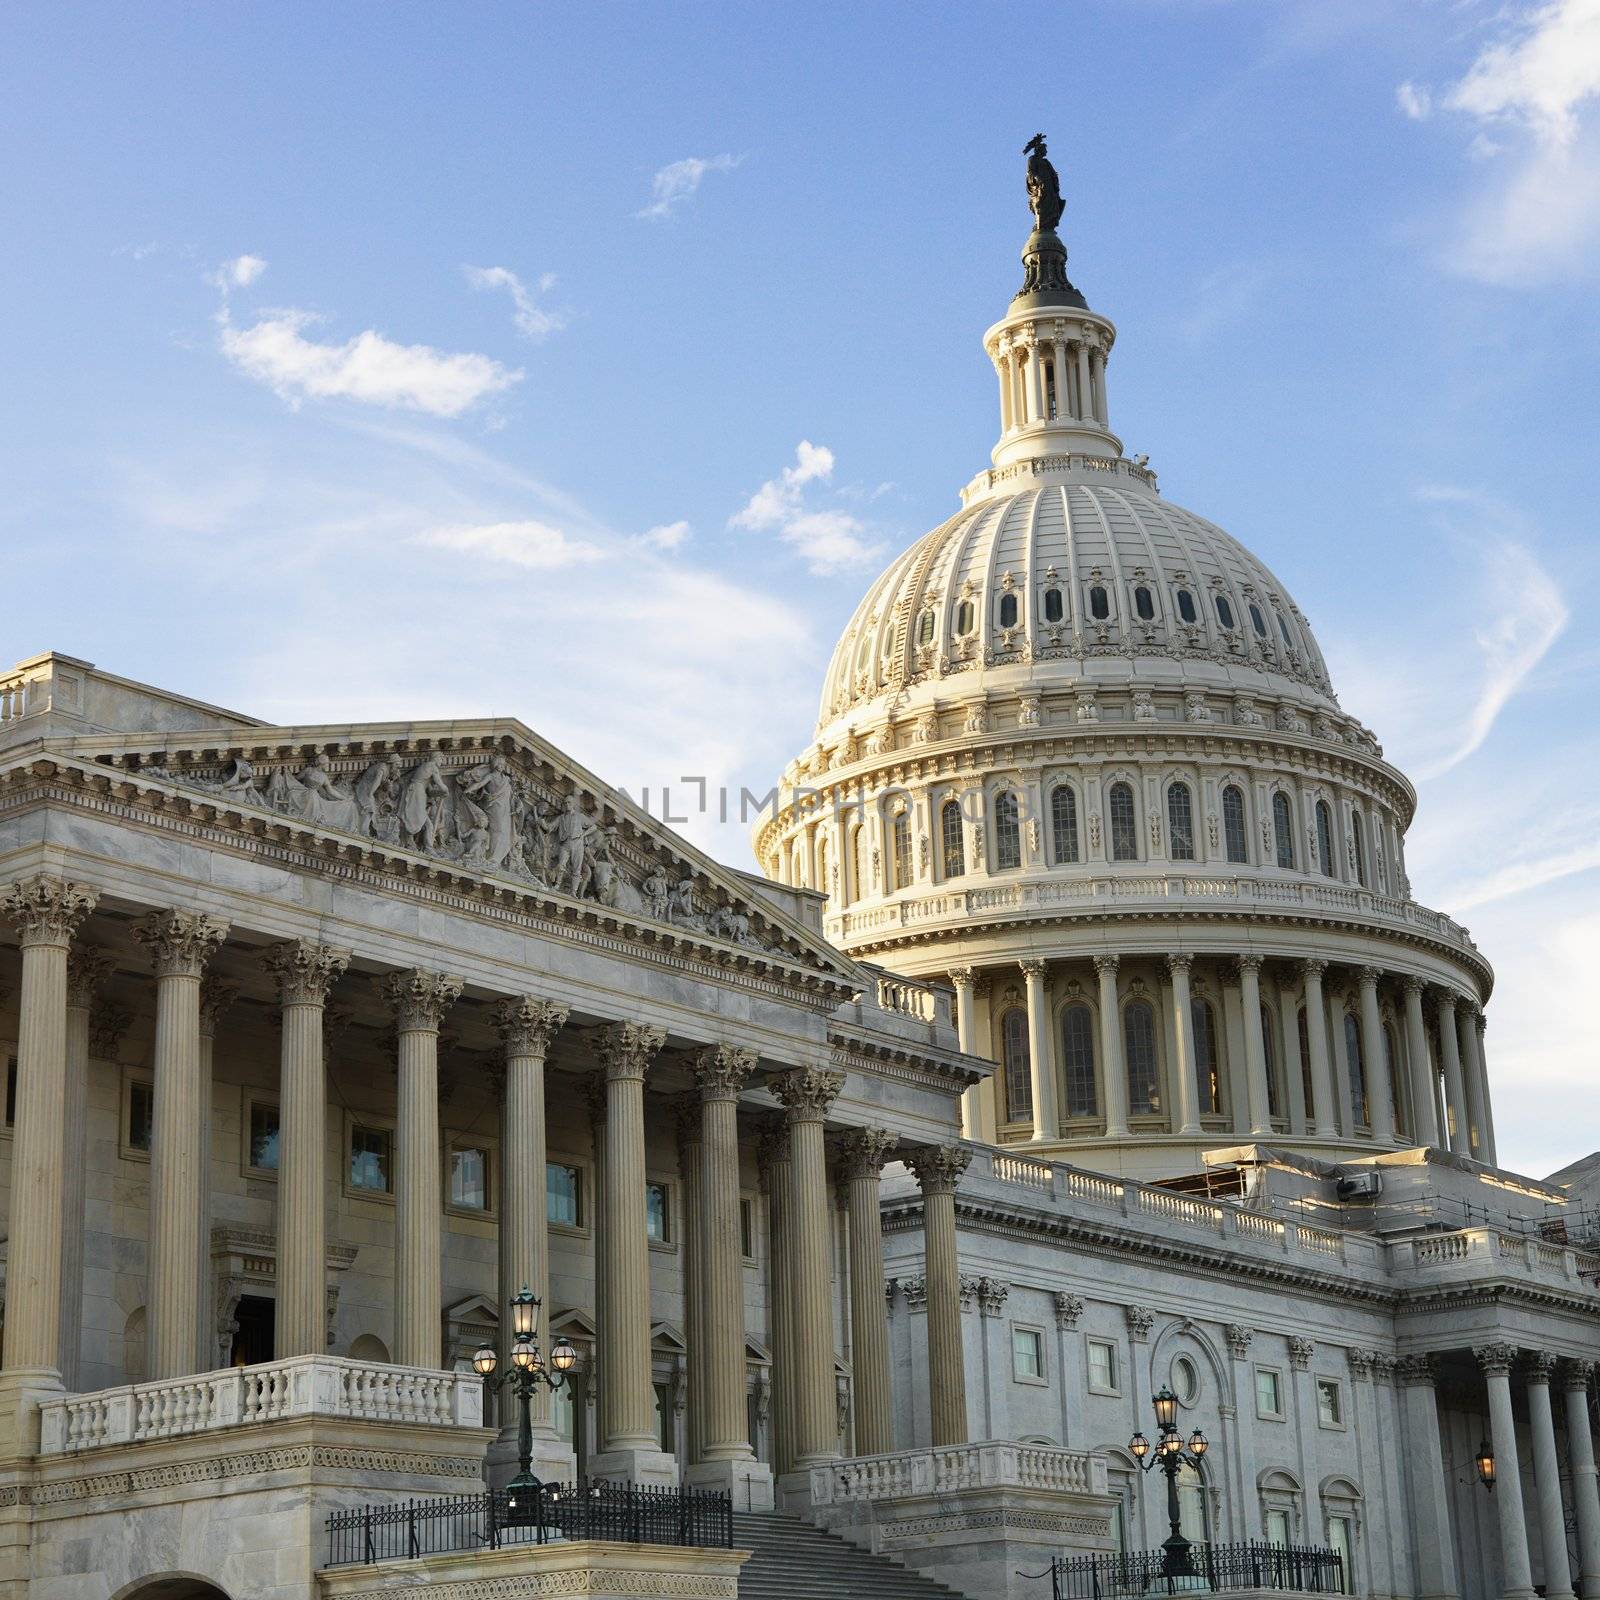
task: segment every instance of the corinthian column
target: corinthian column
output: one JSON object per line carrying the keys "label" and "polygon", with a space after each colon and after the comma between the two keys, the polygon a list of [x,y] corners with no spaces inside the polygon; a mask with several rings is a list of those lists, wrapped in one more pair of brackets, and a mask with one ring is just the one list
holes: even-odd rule
{"label": "corinthian column", "polygon": [[688,1472],[691,1484],[728,1490],[741,1509],[772,1509],[774,1502],[772,1473],[756,1460],[747,1435],[745,1327],[739,1201],[738,1103],[741,1089],[756,1063],[755,1051],[718,1044],[698,1051],[692,1064],[701,1104],[703,1145],[698,1199],[699,1258],[705,1359],[702,1368],[705,1395],[700,1411],[699,1460]]}
{"label": "corinthian column", "polygon": [[[976,1053],[974,1046],[974,1020],[973,1011],[974,973],[972,967],[959,967],[948,972],[955,994],[955,1018],[959,1050],[968,1053]],[[980,1096],[984,1085],[978,1084],[964,1091],[961,1103],[963,1137],[978,1137],[981,1124]]]}
{"label": "corinthian column", "polygon": [[65,1389],[78,1390],[82,1324],[86,1148],[90,1016],[99,988],[112,968],[108,953],[91,945],[70,949],[67,962],[66,1031],[64,1102],[64,1145],[60,1261],[59,1365]]}
{"label": "corinthian column", "polygon": [[1415,976],[1407,976],[1404,981],[1407,1053],[1411,1088],[1413,1136],[1419,1146],[1438,1146],[1440,1138],[1435,1105],[1434,1073],[1429,1052],[1422,1002],[1423,981]]}
{"label": "corinthian column", "polygon": [[594,1477],[669,1485],[678,1477],[675,1458],[658,1447],[651,1376],[649,1263],[645,1208],[644,1085],[647,1072],[665,1039],[664,1029],[621,1021],[602,1030],[596,1046],[606,1078],[604,1240],[600,1253],[607,1320],[597,1339],[601,1365],[601,1453],[591,1469]]}
{"label": "corinthian column", "polygon": [[876,1128],[853,1130],[842,1143],[842,1159],[848,1190],[851,1320],[855,1410],[855,1447],[857,1455],[885,1454],[893,1449],[892,1407],[879,1192],[882,1166],[896,1141],[895,1134]]}
{"label": "corinthian column", "polygon": [[777,1121],[765,1129],[758,1144],[758,1171],[768,1200],[769,1278],[772,1371],[771,1436],[770,1463],[775,1474],[780,1477],[792,1468],[793,1390],[795,1368],[791,1254],[792,1242],[791,1154],[786,1126]]}
{"label": "corinthian column", "polygon": [[1386,1052],[1377,987],[1381,973],[1374,967],[1362,967],[1358,973],[1362,1040],[1365,1059],[1368,1121],[1374,1142],[1381,1145],[1393,1145],[1395,1137],[1393,1108],[1394,1098]]}
{"label": "corinthian column", "polygon": [[395,1018],[398,1038],[398,1103],[395,1170],[396,1229],[395,1314],[395,1358],[403,1366],[439,1368],[441,1357],[441,1177],[438,1096],[438,1032],[442,1016],[462,994],[463,980],[424,969],[386,974],[379,987]]}
{"label": "corinthian column", "polygon": [[1579,1548],[1581,1586],[1585,1600],[1600,1595],[1600,1497],[1589,1409],[1589,1381],[1594,1365],[1587,1361],[1567,1360],[1562,1363],[1561,1380],[1564,1393],[1570,1470]]}
{"label": "corinthian column", "polygon": [[[525,1286],[538,1298],[546,1318],[539,1331],[548,1345],[549,1296],[545,1066],[550,1044],[568,1018],[568,1007],[530,995],[498,1000],[493,1012],[504,1050],[504,1091],[500,1166],[499,1309],[503,1327],[509,1335],[509,1299]],[[556,1437],[550,1414],[549,1391],[541,1386],[534,1389],[531,1412],[536,1477],[567,1482],[575,1467],[573,1451]],[[500,1432],[490,1455],[495,1469],[512,1467],[517,1455],[515,1405],[503,1404]],[[503,1358],[509,1361],[509,1337]]]}
{"label": "corinthian column", "polygon": [[907,1153],[905,1159],[917,1178],[924,1197],[925,1271],[927,1296],[928,1376],[930,1392],[932,1446],[937,1447],[967,1443],[968,1427],[961,1325],[960,1288],[954,1202],[956,1186],[971,1160],[971,1152],[954,1144],[921,1148]]}
{"label": "corinthian column", "polygon": [[324,1009],[330,989],[347,968],[351,953],[301,938],[268,948],[262,957],[279,990],[281,1005],[280,1085],[280,1159],[277,1205],[278,1231],[278,1279],[274,1355],[279,1358],[327,1353],[326,1234],[326,1091],[323,1042]]}
{"label": "corinthian column", "polygon": [[791,1157],[790,1274],[789,1307],[793,1330],[794,1377],[790,1391],[793,1468],[799,1472],[838,1456],[829,1258],[831,1212],[824,1148],[824,1125],[827,1113],[843,1086],[844,1075],[814,1067],[795,1070],[775,1080],[772,1089],[787,1110]]}
{"label": "corinthian column", "polygon": [[1471,1157],[1470,1116],[1465,1094],[1458,1042],[1455,996],[1447,990],[1441,992],[1438,1004],[1437,1020],[1445,1089],[1445,1103],[1448,1128],[1449,1150]]}
{"label": "corinthian column", "polygon": [[1468,1114],[1472,1153],[1475,1159],[1487,1163],[1493,1161],[1487,1115],[1487,1086],[1479,1056],[1478,1009],[1469,1001],[1458,1005],[1459,1053]]}
{"label": "corinthian column", "polygon": [[1516,1354],[1515,1348],[1504,1343],[1474,1349],[1474,1354],[1484,1374],[1488,1398],[1492,1444],[1496,1467],[1496,1509],[1499,1517],[1503,1600],[1533,1600],[1534,1592],[1525,1522],[1521,1477],[1509,1376]]}
{"label": "corinthian column", "polygon": [[1556,1366],[1556,1357],[1546,1352],[1533,1352],[1528,1359],[1526,1388],[1543,1561],[1543,1594],[1547,1600],[1573,1600],[1571,1570],[1549,1385]]}
{"label": "corinthian column", "polygon": [[1176,1058],[1173,1064],[1178,1102],[1181,1114],[1180,1134],[1197,1134],[1201,1133],[1199,1093],[1189,975],[1193,958],[1187,955],[1170,955],[1166,961],[1171,978],[1174,1037],[1176,1041]]}
{"label": "corinthian column", "polygon": [[200,1126],[200,1201],[198,1231],[199,1316],[195,1330],[195,1371],[213,1371],[218,1365],[218,1343],[213,1297],[213,1269],[211,1251],[212,1133],[214,1090],[213,1086],[215,1034],[221,1018],[237,998],[239,986],[209,973],[201,982],[199,1024],[201,1101],[195,1113]]}
{"label": "corinthian column", "polygon": [[205,967],[226,936],[228,924],[208,916],[174,910],[156,914],[133,926],[134,936],[150,948],[157,979],[157,1009],[154,1050],[154,1100],[151,1157],[148,1288],[149,1376],[156,1381],[188,1374],[196,1358],[196,1330],[201,1312],[198,1227],[202,1201],[201,1141],[196,1109],[201,1102],[200,983]]}
{"label": "corinthian column", "polygon": [[1056,1088],[1049,1009],[1044,987],[1045,963],[1041,960],[1028,960],[1020,963],[1025,981],[1028,1025],[1033,1131],[1034,1142],[1058,1139],[1060,1132],[1059,1117],[1056,1106]]}
{"label": "corinthian column", "polygon": [[1306,960],[1301,963],[1311,1079],[1314,1101],[1314,1137],[1335,1139],[1339,1134],[1328,1049],[1327,1013],[1322,981],[1328,963],[1322,960]]}
{"label": "corinthian column", "polygon": [[[20,936],[22,963],[6,1292],[4,1370],[9,1386],[26,1391],[60,1389],[61,1234],[66,1165],[68,954],[73,938],[98,901],[96,890],[57,878],[39,874],[11,885],[2,906]],[[31,1424],[5,1443],[8,1456],[25,1449]]]}
{"label": "corinthian column", "polygon": [[1240,979],[1247,1077],[1247,1099],[1252,1135],[1270,1137],[1273,1132],[1264,1043],[1259,977],[1264,958],[1259,955],[1247,954],[1239,958],[1238,966]]}
{"label": "corinthian column", "polygon": [[1413,1469],[1411,1475],[1412,1495],[1410,1507],[1418,1565],[1418,1594],[1422,1600],[1456,1600],[1459,1594],[1449,1518],[1450,1484],[1444,1471],[1433,1358],[1425,1354],[1402,1357],[1397,1364],[1397,1377],[1405,1396],[1403,1418],[1405,1453]]}
{"label": "corinthian column", "polygon": [[1093,957],[1099,983],[1099,1015],[1106,1132],[1107,1138],[1125,1138],[1129,1136],[1128,1088],[1121,1022],[1118,983],[1119,958],[1111,953]]}

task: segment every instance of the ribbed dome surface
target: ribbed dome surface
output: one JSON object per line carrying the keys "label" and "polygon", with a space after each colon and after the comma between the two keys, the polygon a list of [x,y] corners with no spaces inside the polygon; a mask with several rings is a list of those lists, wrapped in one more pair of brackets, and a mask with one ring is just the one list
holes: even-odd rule
{"label": "ribbed dome surface", "polygon": [[1333,704],[1325,664],[1304,617],[1270,571],[1221,528],[1163,500],[1118,462],[1120,483],[1065,481],[980,498],[904,552],[872,585],[837,645],[824,685],[818,727],[924,682],[975,668],[1032,666],[1036,682],[1143,678],[1171,685],[1192,661],[1208,683],[1222,679],[1243,690],[1325,707]]}

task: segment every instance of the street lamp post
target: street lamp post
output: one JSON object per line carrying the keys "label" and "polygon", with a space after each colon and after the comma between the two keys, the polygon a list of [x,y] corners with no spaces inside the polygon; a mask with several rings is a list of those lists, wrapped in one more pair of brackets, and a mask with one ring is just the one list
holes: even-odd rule
{"label": "street lamp post", "polygon": [[1204,1434],[1196,1427],[1186,1444],[1176,1426],[1178,1399],[1170,1388],[1164,1387],[1154,1396],[1153,1402],[1158,1428],[1158,1436],[1154,1444],[1140,1431],[1136,1431],[1129,1443],[1129,1449],[1144,1473],[1159,1464],[1167,1479],[1167,1511],[1171,1533],[1163,1545],[1163,1577],[1195,1577],[1190,1542],[1182,1535],[1180,1506],[1177,1483],[1179,1473],[1185,1464],[1198,1468],[1209,1447]]}
{"label": "street lamp post", "polygon": [[485,1344],[473,1357],[473,1367],[488,1386],[497,1382],[502,1388],[509,1386],[520,1404],[518,1439],[519,1473],[506,1485],[508,1490],[530,1489],[536,1491],[542,1486],[532,1471],[531,1401],[540,1385],[556,1391],[565,1386],[578,1360],[577,1350],[564,1335],[557,1337],[551,1350],[548,1371],[539,1347],[537,1323],[541,1303],[526,1286],[510,1300],[513,1341],[509,1352],[510,1368],[496,1379],[497,1354],[492,1344]]}

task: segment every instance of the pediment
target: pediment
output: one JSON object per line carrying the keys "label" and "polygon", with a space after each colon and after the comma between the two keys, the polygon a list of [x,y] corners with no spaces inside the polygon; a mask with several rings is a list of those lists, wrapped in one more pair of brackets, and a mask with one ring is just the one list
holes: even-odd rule
{"label": "pediment", "polygon": [[[608,786],[516,721],[230,728],[187,733],[101,735],[47,742],[48,753],[103,778],[108,769],[138,793],[148,785],[185,797],[213,825],[234,826],[247,835],[316,837],[324,852],[414,876],[430,868],[480,885],[491,894],[543,901],[564,917],[579,914],[658,942],[704,946],[724,965],[803,968],[831,1002],[866,987],[857,965],[783,908],[685,841],[620,790]],[[28,762],[37,771],[37,747]]]}

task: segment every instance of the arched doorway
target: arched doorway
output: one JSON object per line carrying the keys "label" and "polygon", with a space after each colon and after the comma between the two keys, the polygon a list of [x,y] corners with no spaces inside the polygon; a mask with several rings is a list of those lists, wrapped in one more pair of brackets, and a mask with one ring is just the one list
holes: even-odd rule
{"label": "arched doorway", "polygon": [[207,1580],[191,1574],[163,1574],[141,1579],[119,1591],[111,1600],[232,1600],[224,1590]]}

